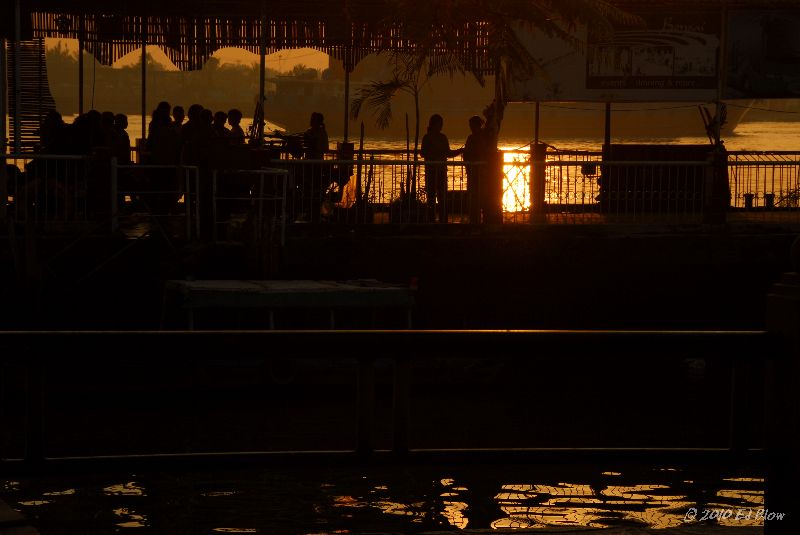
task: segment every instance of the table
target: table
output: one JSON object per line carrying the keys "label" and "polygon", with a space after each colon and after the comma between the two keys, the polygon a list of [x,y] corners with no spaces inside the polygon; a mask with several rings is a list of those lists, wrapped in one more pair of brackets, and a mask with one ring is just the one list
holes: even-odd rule
{"label": "table", "polygon": [[366,308],[391,307],[407,309],[407,327],[412,327],[412,312],[415,301],[415,290],[407,285],[393,284],[370,279],[341,281],[307,280],[168,280],[165,284],[162,314],[162,327],[169,295],[175,295],[179,298],[180,306],[186,309],[189,330],[194,328],[194,310],[201,308],[269,308],[269,328],[274,330],[274,310],[284,308],[330,308],[331,329],[335,327],[335,310],[341,308]]}

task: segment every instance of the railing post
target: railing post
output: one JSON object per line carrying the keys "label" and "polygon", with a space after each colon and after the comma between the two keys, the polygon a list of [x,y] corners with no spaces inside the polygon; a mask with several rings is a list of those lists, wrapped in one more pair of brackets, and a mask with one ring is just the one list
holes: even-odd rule
{"label": "railing post", "polygon": [[[797,386],[800,382],[800,273],[784,273],[780,282],[772,286],[767,299],[767,330],[782,338],[782,353],[767,361],[765,393],[767,397],[765,401],[765,439],[767,451],[767,470],[765,486],[765,510],[777,513],[787,513],[783,520],[765,520],[765,535],[780,535],[800,532],[796,502],[796,486],[800,478],[800,397]],[[799,238],[793,246],[793,251],[800,243]]]}
{"label": "railing post", "polygon": [[504,160],[502,151],[494,151],[490,155],[487,165],[488,171],[488,179],[484,194],[487,196],[486,201],[486,211],[484,214],[484,222],[490,224],[501,224],[503,221],[503,185],[505,176],[504,173]]}
{"label": "railing post", "polygon": [[547,144],[539,143],[531,146],[531,179],[530,190],[531,212],[530,222],[545,222],[545,195],[546,173],[546,156]]}
{"label": "railing post", "polygon": [[409,448],[408,443],[408,433],[410,394],[410,364],[408,358],[401,356],[396,356],[394,366],[393,409],[393,452],[398,455],[403,455],[407,453]]}
{"label": "railing post", "polygon": [[212,199],[212,204],[211,202],[212,210],[212,227],[211,231],[212,237],[212,243],[216,243],[218,235],[217,227],[218,223],[217,219],[218,215],[217,210],[217,170],[215,169],[211,171],[212,191],[211,190]]}
{"label": "railing post", "polygon": [[727,153],[723,150],[716,149],[708,155],[703,176],[703,224],[726,224],[726,216],[730,203],[730,191],[727,178]]}
{"label": "railing post", "polygon": [[369,357],[358,358],[357,404],[356,425],[356,450],[358,455],[365,456],[370,455],[373,451],[372,437],[373,429],[374,407],[374,382],[375,372],[373,359]]}
{"label": "railing post", "polygon": [[[40,464],[44,459],[44,395],[43,380],[44,368],[39,362],[29,362],[26,371],[26,436],[25,461],[31,465]],[[29,353],[28,358],[32,358]]]}
{"label": "railing post", "polygon": [[111,161],[111,208],[111,231],[116,232],[119,228],[118,178],[118,164],[116,156],[112,156]]}

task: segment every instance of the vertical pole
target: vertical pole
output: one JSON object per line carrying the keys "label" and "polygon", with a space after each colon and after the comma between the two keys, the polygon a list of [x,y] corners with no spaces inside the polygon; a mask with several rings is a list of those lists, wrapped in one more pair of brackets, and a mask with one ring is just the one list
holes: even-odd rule
{"label": "vertical pole", "polygon": [[15,15],[14,52],[14,100],[15,104],[14,109],[14,153],[21,153],[21,131],[20,118],[21,96],[21,89],[20,84],[21,72],[20,57],[21,53],[20,49],[21,33],[21,11],[20,0],[15,0]]}
{"label": "vertical pole", "polygon": [[359,455],[366,456],[372,453],[373,449],[372,440],[372,431],[374,415],[374,402],[375,396],[374,391],[375,375],[374,364],[371,358],[363,357],[358,360],[357,401],[356,428],[356,450]]}
{"label": "vertical pole", "polygon": [[84,52],[83,54],[84,46],[84,19],[81,15],[80,22],[78,44],[78,114],[81,115],[84,113]]}
{"label": "vertical pole", "polygon": [[116,156],[111,158],[110,166],[111,165],[110,203],[111,213],[111,227],[112,233],[117,231],[119,227],[119,217],[118,194],[118,162]]}
{"label": "vertical pole", "polygon": [[7,103],[8,98],[7,89],[7,81],[6,40],[0,38],[0,221],[4,221],[7,215],[7,200],[8,196],[7,187],[6,160],[1,157],[6,154],[7,132],[7,120],[8,116]]}
{"label": "vertical pole", "polygon": [[[262,0],[261,3],[259,40],[259,54],[260,58],[259,71],[259,105],[262,111],[262,118],[266,124],[265,103],[265,87],[266,65],[266,39],[267,25],[266,2]],[[263,133],[263,129],[260,131]]]}
{"label": "vertical pole", "polygon": [[[146,51],[147,41],[147,17],[142,15],[141,24],[141,45],[142,43],[141,69],[141,138],[143,142],[146,141],[147,126],[146,119],[147,115],[146,96],[146,73],[147,55]],[[142,161],[141,154],[140,155],[140,162]]]}
{"label": "vertical pole", "polygon": [[[773,285],[768,294],[766,325],[768,331],[782,342],[782,347],[775,348],[770,352],[765,375],[765,434],[767,467],[763,510],[778,513],[788,513],[784,519],[765,519],[763,532],[767,535],[785,535],[799,533],[800,521],[796,512],[796,483],[800,477],[800,401],[796,385],[800,375],[800,274],[796,272],[784,273],[779,283]],[[795,271],[799,269],[796,254],[793,262]],[[797,250],[798,243],[797,239],[791,248]]]}
{"label": "vertical pole", "polygon": [[349,127],[349,113],[350,91],[350,73],[351,71],[349,57],[350,51],[349,49],[345,51],[344,67],[345,67],[344,105],[343,142],[348,143]]}
{"label": "vertical pole", "polygon": [[611,141],[611,113],[612,111],[610,102],[605,102],[605,110],[604,133],[604,147],[610,147]]}
{"label": "vertical pole", "polygon": [[531,189],[531,222],[544,222],[546,175],[546,153],[547,145],[540,143],[536,143],[532,148],[531,161],[533,167]]}
{"label": "vertical pole", "polygon": [[396,356],[394,366],[393,418],[393,452],[397,455],[403,455],[407,453],[409,448],[408,432],[410,401],[410,363],[406,357]]}
{"label": "vertical pole", "polygon": [[7,74],[7,41],[3,38],[0,42],[0,155],[6,154],[8,109]]}

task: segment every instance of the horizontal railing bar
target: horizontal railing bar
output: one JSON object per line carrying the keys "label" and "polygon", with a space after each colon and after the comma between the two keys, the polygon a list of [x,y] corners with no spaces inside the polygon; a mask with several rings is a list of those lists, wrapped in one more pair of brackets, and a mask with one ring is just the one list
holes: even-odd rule
{"label": "horizontal railing bar", "polygon": [[91,156],[85,155],[62,155],[48,154],[33,153],[29,154],[0,154],[0,160],[16,159],[21,160],[38,160],[36,159],[45,160],[86,160],[91,159]]}
{"label": "horizontal railing bar", "polygon": [[[369,453],[369,463],[419,462],[454,463],[467,461],[493,463],[522,458],[530,461],[559,459],[570,462],[576,462],[582,459],[607,459],[637,461],[656,459],[660,462],[682,460],[686,462],[723,462],[730,459],[749,457],[756,461],[764,459],[765,451],[761,449],[733,451],[728,448],[641,448],[613,447],[607,448],[567,447],[541,448],[463,448],[412,449],[399,456],[391,450],[377,449]],[[273,462],[328,463],[335,461],[346,463],[360,463],[365,461],[365,457],[354,450],[277,450],[273,451],[182,453],[47,457],[32,465],[23,459],[3,459],[0,463],[6,473],[30,473],[34,471],[84,470],[88,468],[106,469],[114,465],[129,469],[136,465],[140,466],[166,464],[172,469],[202,463],[234,463]]]}
{"label": "horizontal railing bar", "polygon": [[[272,348],[289,346],[299,348],[292,356],[298,358],[371,358],[386,357],[403,359],[432,354],[451,358],[509,356],[548,360],[557,356],[578,359],[596,360],[600,351],[605,359],[638,354],[643,360],[655,357],[682,358],[688,353],[705,355],[718,359],[757,359],[780,356],[776,336],[761,331],[447,331],[392,330],[373,331],[312,330],[251,330],[241,331],[9,331],[0,333],[0,360],[14,361],[20,352],[26,353],[25,359],[34,358],[45,363],[64,360],[48,349],[74,344],[81,348],[69,360],[108,361],[108,347],[114,347],[117,356],[139,360],[164,360],[164,355],[174,350],[178,360],[203,359],[211,352],[232,360],[251,358],[271,358],[279,355]],[[365,348],[383,348],[376,355],[373,351],[333,353],[330,347]],[[138,350],[143,347],[160,347],[158,352]],[[446,347],[450,350],[444,355],[440,347]]]}

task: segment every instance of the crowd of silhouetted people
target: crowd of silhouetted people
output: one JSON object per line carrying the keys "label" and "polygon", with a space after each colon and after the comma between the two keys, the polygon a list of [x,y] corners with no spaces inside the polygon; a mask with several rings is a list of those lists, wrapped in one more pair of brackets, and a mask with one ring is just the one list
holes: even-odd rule
{"label": "crowd of silhouetted people", "polygon": [[[145,145],[141,149],[140,163],[163,165],[188,164],[202,164],[210,147],[222,145],[240,145],[245,143],[245,133],[241,126],[242,112],[237,109],[213,112],[199,104],[192,104],[186,114],[182,106],[173,107],[167,102],[161,101],[151,115]],[[53,110],[47,114],[40,128],[40,143],[39,152],[46,154],[69,155],[86,155],[98,149],[105,149],[122,164],[131,163],[131,141],[127,131],[128,119],[126,115],[92,110],[77,116],[71,124],[66,123],[58,112]]]}

